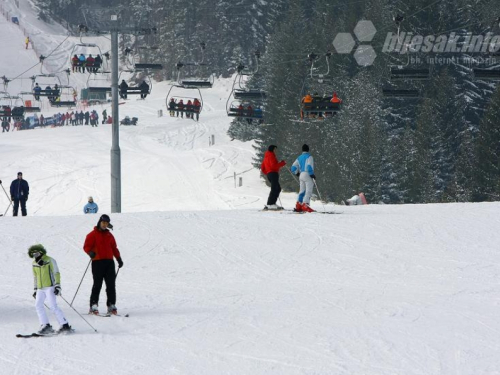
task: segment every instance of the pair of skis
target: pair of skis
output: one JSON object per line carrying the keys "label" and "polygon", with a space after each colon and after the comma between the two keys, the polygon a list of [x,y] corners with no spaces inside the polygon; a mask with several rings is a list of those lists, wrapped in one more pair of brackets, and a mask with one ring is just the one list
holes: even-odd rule
{"label": "pair of skis", "polygon": [[31,333],[33,334],[16,334],[16,337],[19,338],[27,338],[46,337],[50,337],[62,335],[66,335],[74,333],[75,331],[76,330],[72,329],[68,331],[59,332],[55,332],[47,334]]}
{"label": "pair of skis", "polygon": [[340,214],[340,212],[328,211],[315,211],[311,212],[301,211],[295,211],[295,209],[292,210],[286,209],[271,210],[265,208],[260,211],[267,212],[275,212],[279,213],[283,212],[293,214]]}

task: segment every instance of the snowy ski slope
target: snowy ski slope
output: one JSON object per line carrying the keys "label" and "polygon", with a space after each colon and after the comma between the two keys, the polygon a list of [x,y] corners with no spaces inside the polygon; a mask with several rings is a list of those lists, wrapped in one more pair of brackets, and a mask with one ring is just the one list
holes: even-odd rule
{"label": "snowy ski slope", "polygon": [[[111,126],[51,128],[0,134],[0,178],[7,188],[20,170],[31,185],[27,218],[0,217],[0,248],[3,266],[0,275],[0,375],[126,374],[247,375],[496,375],[500,374],[500,309],[498,212],[500,203],[470,204],[342,207],[325,206],[339,215],[260,212],[269,191],[252,165],[253,145],[230,140],[225,133],[230,123],[225,114],[225,101],[230,89],[230,80],[218,80],[212,90],[204,91],[205,110],[198,123],[169,117],[165,112],[166,83],[154,84],[154,93],[143,102],[132,99],[120,106],[121,114],[140,117],[138,127],[121,127],[123,214],[111,214],[114,231],[125,264],[117,279],[118,309],[125,317],[103,318],[83,315],[98,330],[97,334],[60,298],[59,304],[76,332],[73,336],[19,339],[14,334],[34,332],[38,326],[32,293],[31,263],[26,248],[35,243],[43,243],[61,267],[63,296],[71,302],[89,261],[82,249],[84,239],[99,217],[81,214],[88,195],[93,195],[102,212],[110,213],[109,151],[111,146]],[[0,54],[0,75],[14,76],[38,62],[34,52],[24,50],[24,36],[18,28],[0,17],[0,40],[10,53]],[[20,0],[20,22],[33,30],[34,42],[52,49],[65,38],[63,29],[38,22],[26,0]],[[80,314],[87,311],[92,279],[88,272],[73,305]],[[69,41],[52,67],[64,66],[72,46]],[[282,194],[282,204],[291,208],[295,194]],[[234,188],[234,172],[243,178],[243,186]],[[0,190],[0,212],[4,211],[8,202]],[[84,84],[84,78],[73,76],[76,87]],[[4,1],[0,5],[13,8],[15,2]],[[105,304],[105,293],[101,292],[101,310]],[[313,207],[322,210],[322,204],[314,201]],[[157,117],[158,109],[164,109],[164,117]],[[210,136],[215,135],[215,145],[209,145]]]}

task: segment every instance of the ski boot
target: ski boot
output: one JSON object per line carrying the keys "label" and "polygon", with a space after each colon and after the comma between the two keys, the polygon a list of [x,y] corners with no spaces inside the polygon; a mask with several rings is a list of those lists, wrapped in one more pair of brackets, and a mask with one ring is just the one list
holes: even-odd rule
{"label": "ski boot", "polygon": [[312,209],[309,205],[310,204],[304,203],[302,205],[302,211],[307,212],[314,212],[316,211]]}
{"label": "ski boot", "polygon": [[59,334],[65,334],[69,333],[73,331],[71,327],[68,323],[66,323],[62,325],[57,332]]}
{"label": "ski boot", "polygon": [[54,332],[54,330],[50,324],[44,324],[46,325],[42,325],[40,329],[37,333],[40,335],[46,335],[53,334]]}
{"label": "ski boot", "polygon": [[94,315],[99,315],[98,305],[96,304],[94,304],[90,307],[89,314]]}
{"label": "ski boot", "polygon": [[117,315],[117,309],[115,305],[109,305],[107,311],[108,314],[111,315]]}
{"label": "ski boot", "polygon": [[294,212],[301,212],[303,211],[303,207],[302,203],[298,202],[296,202],[296,205],[294,209]]}

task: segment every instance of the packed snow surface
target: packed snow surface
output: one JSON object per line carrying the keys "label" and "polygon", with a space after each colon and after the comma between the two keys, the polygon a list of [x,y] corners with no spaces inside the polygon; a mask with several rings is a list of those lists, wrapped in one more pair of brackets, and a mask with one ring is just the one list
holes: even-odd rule
{"label": "packed snow surface", "polygon": [[[120,106],[120,119],[126,115],[139,117],[139,125],[120,128],[122,163],[122,214],[110,214],[115,236],[125,264],[117,276],[117,305],[122,317],[101,318],[87,315],[92,279],[90,271],[85,274],[89,259],[82,249],[85,235],[92,230],[100,215],[83,215],[82,209],[90,194],[100,206],[100,213],[110,213],[110,125],[49,128],[0,134],[0,178],[6,191],[19,170],[30,184],[27,217],[0,217],[0,247],[3,267],[0,273],[0,375],[134,374],[345,375],[500,375],[500,272],[498,203],[470,204],[336,207],[313,202],[314,209],[338,212],[334,215],[261,212],[269,191],[252,164],[255,154],[252,144],[229,140],[226,134],[229,124],[224,107],[232,82],[220,79],[211,90],[203,91],[204,109],[199,122],[169,117],[164,105],[169,83],[155,83],[152,95],[142,102],[133,97]],[[67,336],[21,339],[14,337],[18,333],[30,333],[39,329],[32,295],[33,281],[28,246],[41,242],[60,265],[64,300],[57,298],[75,333]],[[1,74],[13,77],[38,62],[34,52],[24,50],[24,36],[18,27],[0,18],[2,45],[11,52],[0,55]],[[66,37],[56,24],[49,26],[36,19],[26,0],[20,0],[20,23],[31,30],[35,42],[52,50]],[[62,44],[64,52],[49,67],[63,66],[78,38]],[[281,195],[283,206],[292,208],[296,194]],[[8,207],[7,196],[0,190],[0,214]],[[72,74],[72,85],[82,88],[86,79]],[[99,308],[104,312],[106,300],[103,287]],[[105,107],[111,115],[110,106],[94,107],[100,115]],[[65,301],[71,302],[84,277],[71,309]],[[97,333],[78,315],[78,311],[96,329]],[[46,102],[44,115],[51,113]],[[49,313],[53,325],[58,328],[54,317]],[[13,7],[9,0],[1,5]]]}

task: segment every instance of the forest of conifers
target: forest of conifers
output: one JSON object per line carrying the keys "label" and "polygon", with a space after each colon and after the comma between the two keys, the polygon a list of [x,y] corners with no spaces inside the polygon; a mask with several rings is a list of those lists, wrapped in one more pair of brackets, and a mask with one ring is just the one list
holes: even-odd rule
{"label": "forest of conifers", "polygon": [[[410,47],[408,53],[384,52],[383,47],[388,33],[397,33],[396,15],[404,16],[399,32],[425,36],[454,35],[461,43],[467,35],[500,35],[498,0],[412,0],[406,1],[380,0],[282,0],[274,1],[254,0],[145,1],[90,0],[84,3],[93,8],[125,5],[136,21],[157,28],[157,34],[138,38],[122,36],[121,45],[141,46],[151,44],[159,47],[151,56],[167,67],[157,79],[175,79],[175,65],[178,61],[200,59],[199,42],[206,42],[204,73],[230,78],[239,63],[245,64],[250,72],[256,70],[255,51],[261,52],[258,72],[247,79],[246,87],[265,90],[268,99],[262,103],[265,113],[264,124],[234,121],[229,130],[232,138],[256,141],[256,168],[269,144],[278,144],[278,157],[291,164],[300,153],[302,144],[307,143],[315,159],[317,183],[323,199],[336,202],[363,190],[369,202],[406,203],[488,201],[500,199],[500,81],[474,78],[473,68],[500,69],[500,53],[497,46],[485,52],[461,51],[413,52]],[[371,20],[377,31],[370,42],[356,41],[356,46],[367,44],[373,47],[376,57],[372,64],[365,66],[358,64],[353,52],[344,54],[335,50],[332,43],[338,33],[351,33],[355,38],[354,29],[360,20]],[[330,95],[335,91],[343,101],[342,109],[332,118],[300,120],[300,100],[306,92]],[[41,18],[58,21],[71,27],[82,22],[78,0],[37,0]],[[424,67],[431,72],[428,80],[390,80],[391,67],[399,65],[414,68]],[[382,89],[417,89],[419,98],[385,98]],[[327,72],[325,53],[331,51],[329,76],[322,84],[311,75],[310,52],[318,55],[312,75]],[[297,191],[297,185],[291,174],[282,171],[281,180],[284,190]]]}

